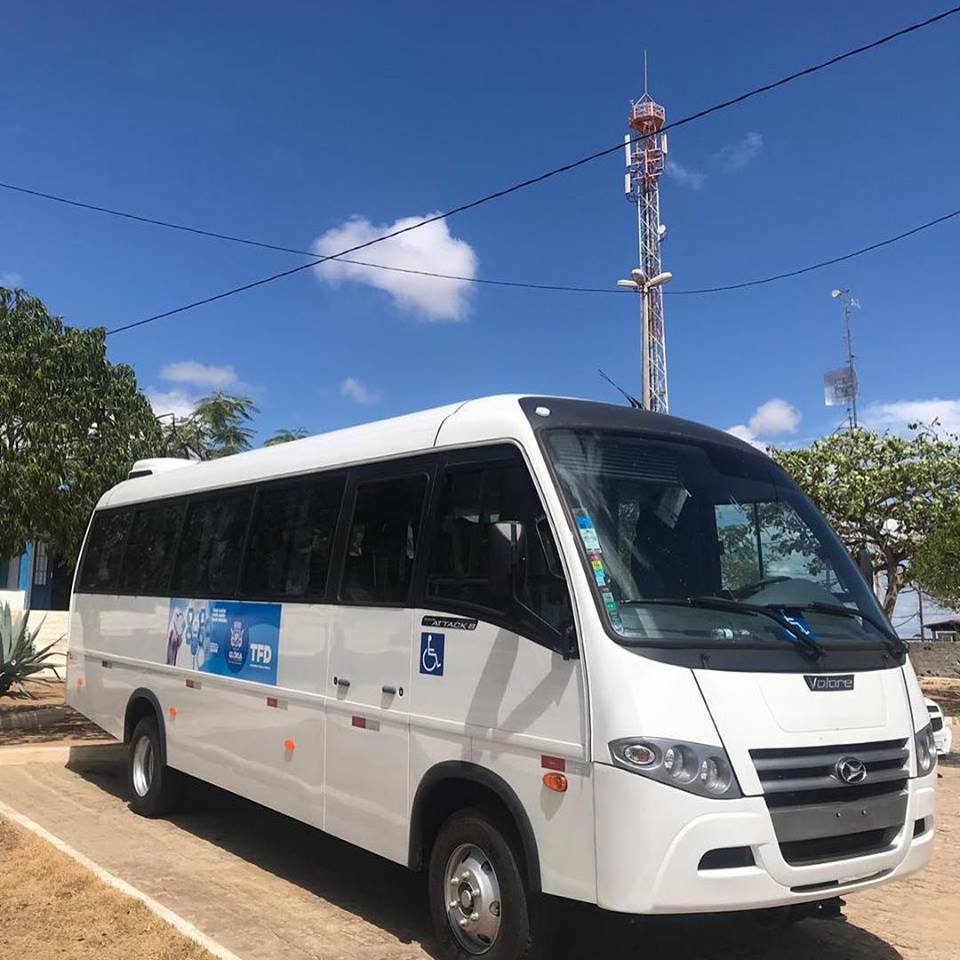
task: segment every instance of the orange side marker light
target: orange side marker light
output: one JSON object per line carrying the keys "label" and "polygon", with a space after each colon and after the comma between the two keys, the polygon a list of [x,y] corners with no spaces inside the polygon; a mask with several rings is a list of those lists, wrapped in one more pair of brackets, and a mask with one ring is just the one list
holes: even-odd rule
{"label": "orange side marker light", "polygon": [[545,773],[542,778],[544,786],[552,791],[560,793],[566,792],[568,785],[567,777],[561,773]]}
{"label": "orange side marker light", "polygon": [[78,689],[83,687],[84,685],[84,678],[82,677],[77,677],[76,682],[76,686]]}
{"label": "orange side marker light", "polygon": [[284,748],[287,753],[294,751],[296,747],[296,742],[292,739],[286,739],[284,742]]}
{"label": "orange side marker light", "polygon": [[176,718],[178,711],[176,706],[172,706],[168,708],[168,712],[171,718],[174,719]]}

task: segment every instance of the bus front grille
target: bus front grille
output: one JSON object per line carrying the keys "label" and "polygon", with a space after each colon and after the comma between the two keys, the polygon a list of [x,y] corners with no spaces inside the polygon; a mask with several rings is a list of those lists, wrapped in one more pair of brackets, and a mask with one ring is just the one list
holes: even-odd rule
{"label": "bus front grille", "polygon": [[750,750],[784,860],[795,866],[869,855],[889,848],[902,828],[906,816],[909,755],[906,739],[800,748],[769,748]]}

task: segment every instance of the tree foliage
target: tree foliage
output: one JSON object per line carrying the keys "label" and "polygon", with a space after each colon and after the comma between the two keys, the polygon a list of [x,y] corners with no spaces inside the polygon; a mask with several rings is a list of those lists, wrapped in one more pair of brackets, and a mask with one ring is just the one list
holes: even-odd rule
{"label": "tree foliage", "polygon": [[871,552],[876,573],[880,573],[884,584],[883,607],[891,615],[901,586],[913,580],[909,568],[923,542],[951,511],[960,490],[960,450],[953,438],[937,436],[933,429],[912,427],[916,431],[907,437],[859,429],[822,438],[803,450],[771,450],[771,455],[789,472],[827,518],[851,553],[858,557],[865,546]]}
{"label": "tree foliage", "polygon": [[911,568],[913,578],[919,587],[943,605],[955,609],[960,608],[960,505],[939,522],[918,549]]}
{"label": "tree foliage", "polygon": [[264,441],[264,446],[273,446],[305,438],[308,434],[307,428],[301,427],[297,427],[291,429],[283,428],[277,429],[271,437]]}
{"label": "tree foliage", "polygon": [[189,417],[164,420],[163,432],[165,452],[170,456],[189,456],[194,454],[205,460],[228,456],[249,450],[254,432],[252,425],[253,417],[260,411],[249,397],[231,395],[218,391],[200,400]]}
{"label": "tree foliage", "polygon": [[125,477],[135,459],[156,455],[161,448],[161,432],[131,367],[106,360],[104,328],[76,329],[65,326],[61,319],[50,315],[42,302],[21,290],[13,291],[0,287],[0,556],[21,553],[29,539],[45,540],[52,554],[73,565],[92,507],[107,489]]}

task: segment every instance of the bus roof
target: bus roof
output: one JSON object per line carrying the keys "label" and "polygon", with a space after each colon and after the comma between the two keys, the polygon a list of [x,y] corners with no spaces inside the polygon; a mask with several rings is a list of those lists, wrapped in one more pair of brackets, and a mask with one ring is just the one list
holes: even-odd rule
{"label": "bus roof", "polygon": [[[126,479],[105,493],[98,504],[98,509],[196,492],[425,452],[437,447],[504,440],[531,440],[534,427],[583,427],[639,430],[667,437],[693,439],[733,446],[753,452],[752,448],[729,434],[689,421],[619,405],[577,399],[523,395],[500,395],[465,401],[410,414],[351,427],[214,460],[194,463],[179,469]],[[543,407],[551,412],[546,416],[539,415]]]}

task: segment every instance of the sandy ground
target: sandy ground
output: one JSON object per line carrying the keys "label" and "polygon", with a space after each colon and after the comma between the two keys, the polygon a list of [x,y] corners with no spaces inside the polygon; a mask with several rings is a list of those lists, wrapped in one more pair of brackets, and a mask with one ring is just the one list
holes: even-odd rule
{"label": "sandy ground", "polygon": [[42,840],[0,818],[0,957],[118,960],[212,960],[209,954],[148,911],[146,907],[103,884],[78,864]]}
{"label": "sandy ground", "polygon": [[[34,819],[111,871],[179,913],[246,960],[404,960],[434,956],[421,877],[249,802],[199,784],[190,789],[186,810],[167,821],[147,821],[127,811],[119,776],[73,772],[51,764],[0,767],[0,799]],[[806,920],[786,929],[759,925],[754,917],[739,915],[632,920],[564,901],[558,913],[558,945],[550,960],[652,958],[686,960],[960,960],[960,764],[944,764],[940,788],[939,834],[931,867],[914,878],[848,897],[847,921]],[[33,896],[16,898],[0,886],[0,956],[41,955],[2,947],[22,946],[13,932],[31,921],[22,914],[49,909],[45,929],[53,947],[43,957],[154,957],[138,950],[121,953],[86,952],[94,934],[78,943],[73,927],[62,922],[63,895],[46,893],[43,885],[58,883],[45,877],[32,884]],[[89,929],[121,935],[130,923],[122,912]],[[10,883],[11,868],[29,857],[14,854],[0,861],[0,874]]]}
{"label": "sandy ground", "polygon": [[936,701],[947,716],[960,716],[960,679],[952,678],[924,677],[919,680],[921,688],[926,696]]}
{"label": "sandy ground", "polygon": [[53,681],[49,683],[35,682],[31,681],[25,685],[32,696],[25,696],[16,691],[0,698],[0,713],[34,709],[43,706],[55,706],[64,704],[64,682]]}

